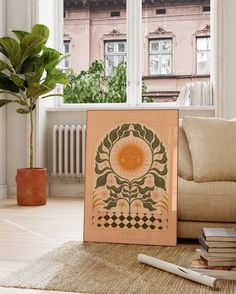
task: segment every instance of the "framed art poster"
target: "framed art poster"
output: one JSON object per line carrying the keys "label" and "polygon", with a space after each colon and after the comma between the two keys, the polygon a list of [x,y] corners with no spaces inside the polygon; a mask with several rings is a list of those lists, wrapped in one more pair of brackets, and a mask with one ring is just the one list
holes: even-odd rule
{"label": "framed art poster", "polygon": [[176,245],[177,231],[177,166],[178,144],[178,110],[92,110],[87,112],[86,162],[85,197],[84,232],[84,241],[142,244],[163,245]]}

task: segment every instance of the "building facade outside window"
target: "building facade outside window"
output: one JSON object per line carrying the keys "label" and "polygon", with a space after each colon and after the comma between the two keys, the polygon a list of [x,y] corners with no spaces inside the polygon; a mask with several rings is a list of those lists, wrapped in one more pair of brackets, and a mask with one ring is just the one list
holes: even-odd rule
{"label": "building facade outside window", "polygon": [[[70,52],[70,41],[66,40],[64,40],[63,47],[63,53],[65,54],[69,54]],[[68,57],[64,59],[64,66],[65,68],[69,68],[70,66],[70,58]]]}
{"label": "building facade outside window", "polygon": [[196,49],[197,47],[196,54],[196,59],[197,63],[196,67],[197,71],[197,74],[201,75],[202,74],[208,74],[210,73],[211,61],[211,46],[210,37],[208,36],[206,37],[197,37],[196,40]]}
{"label": "building facade outside window", "polygon": [[110,76],[114,68],[120,64],[121,63],[126,61],[126,42],[125,40],[123,41],[105,41],[104,46],[105,44],[105,54],[104,58],[105,62],[105,74],[106,76]]}
{"label": "building facade outside window", "polygon": [[172,66],[173,60],[172,62],[173,54],[173,43],[171,38],[167,38],[169,39],[161,39],[149,40],[149,74],[152,75],[171,75],[172,73]]}

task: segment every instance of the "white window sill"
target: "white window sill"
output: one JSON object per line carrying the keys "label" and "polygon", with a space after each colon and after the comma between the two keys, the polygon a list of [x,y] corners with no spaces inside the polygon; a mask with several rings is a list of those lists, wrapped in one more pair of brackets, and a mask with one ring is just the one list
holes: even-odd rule
{"label": "white window sill", "polygon": [[149,103],[151,104],[146,104],[134,106],[125,105],[120,104],[110,105],[112,104],[106,105],[91,105],[93,104],[85,105],[86,104],[80,105],[73,104],[69,105],[64,105],[59,107],[47,108],[46,111],[49,112],[66,112],[70,111],[72,112],[77,111],[98,110],[113,109],[111,110],[134,109],[175,109],[187,111],[215,111],[217,107],[213,106],[178,106],[172,103],[161,103],[157,105],[155,102],[155,104]]}

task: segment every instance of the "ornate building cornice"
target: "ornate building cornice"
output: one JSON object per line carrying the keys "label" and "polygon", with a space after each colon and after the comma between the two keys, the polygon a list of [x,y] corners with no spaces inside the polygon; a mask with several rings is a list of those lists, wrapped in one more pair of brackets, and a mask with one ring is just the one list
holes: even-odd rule
{"label": "ornate building cornice", "polygon": [[[70,10],[77,10],[89,8],[92,9],[110,9],[125,8],[126,6],[126,0],[64,0],[64,7],[65,11]],[[144,7],[149,6],[163,7],[172,6],[198,5],[205,5],[210,6],[210,0],[142,0],[143,5]]]}

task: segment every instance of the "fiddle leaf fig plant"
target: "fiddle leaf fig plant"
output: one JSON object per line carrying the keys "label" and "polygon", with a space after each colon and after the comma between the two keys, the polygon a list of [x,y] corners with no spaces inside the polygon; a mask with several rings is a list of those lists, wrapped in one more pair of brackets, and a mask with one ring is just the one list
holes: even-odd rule
{"label": "fiddle leaf fig plant", "polygon": [[36,24],[30,32],[15,30],[12,31],[16,38],[6,37],[0,38],[0,53],[3,53],[0,57],[0,94],[9,94],[8,99],[0,99],[0,107],[12,103],[18,104],[17,113],[29,115],[30,119],[30,168],[33,168],[33,133],[34,129],[33,116],[33,112],[36,107],[36,103],[38,99],[42,99],[53,96],[64,96],[60,94],[50,94],[50,92],[54,90],[58,84],[67,84],[68,82],[65,75],[62,70],[57,68],[62,59],[66,57],[56,50],[45,46],[49,36],[49,30],[47,26],[40,24]]}

